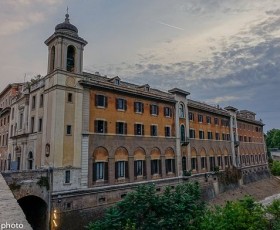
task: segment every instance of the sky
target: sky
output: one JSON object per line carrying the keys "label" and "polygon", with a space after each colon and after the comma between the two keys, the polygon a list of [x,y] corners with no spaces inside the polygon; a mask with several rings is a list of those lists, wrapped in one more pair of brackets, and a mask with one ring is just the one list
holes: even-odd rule
{"label": "sky", "polygon": [[230,105],[240,110],[245,109],[255,112],[258,119],[262,119],[265,124],[265,131],[280,127],[280,0],[274,0],[118,0],[0,0],[0,41],[1,47],[0,64],[0,92],[10,83],[27,80],[38,74],[45,75],[47,70],[47,46],[43,43],[54,31],[55,26],[64,21],[67,5],[69,8],[70,22],[78,28],[80,37],[84,38],[88,43],[84,50],[84,71],[91,72],[98,72],[109,77],[119,76],[123,80],[138,84],[148,84],[152,87],[166,91],[172,88],[177,87],[191,93],[190,98],[201,102],[224,107]]}

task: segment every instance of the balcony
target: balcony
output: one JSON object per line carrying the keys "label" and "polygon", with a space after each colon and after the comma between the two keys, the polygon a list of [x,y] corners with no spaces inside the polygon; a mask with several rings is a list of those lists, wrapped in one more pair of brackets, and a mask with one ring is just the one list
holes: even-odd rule
{"label": "balcony", "polygon": [[190,138],[187,137],[187,139],[186,137],[184,141],[181,140],[181,146],[187,146],[190,142]]}

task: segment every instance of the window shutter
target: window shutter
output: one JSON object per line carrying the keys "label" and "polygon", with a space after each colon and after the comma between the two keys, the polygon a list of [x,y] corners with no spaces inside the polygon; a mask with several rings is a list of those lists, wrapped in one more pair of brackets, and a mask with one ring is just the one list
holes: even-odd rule
{"label": "window shutter", "polygon": [[124,123],[124,134],[127,134],[127,123]]}
{"label": "window shutter", "polygon": [[106,96],[104,96],[105,103],[105,107],[109,106],[108,105],[108,100]]}
{"label": "window shutter", "polygon": [[128,161],[125,161],[125,178],[129,178],[129,172]]}
{"label": "window shutter", "polygon": [[127,100],[124,100],[124,109],[127,110]]}
{"label": "window shutter", "polygon": [[167,107],[164,107],[164,116],[167,116]]}
{"label": "window shutter", "polygon": [[95,106],[98,106],[98,95],[95,95]]}
{"label": "window shutter", "polygon": [[92,166],[92,171],[93,169],[92,173],[93,173],[92,177],[92,181],[96,181],[97,177],[96,179],[96,163],[93,163]]}
{"label": "window shutter", "polygon": [[150,129],[150,135],[153,136],[153,126],[151,124]]}
{"label": "window shutter", "polygon": [[139,103],[141,104],[141,110],[143,114],[144,112],[144,104],[143,103]]}
{"label": "window shutter", "polygon": [[134,112],[136,112],[136,108],[137,102],[134,102]]}
{"label": "window shutter", "polygon": [[159,161],[159,172],[157,172],[161,175],[162,174],[161,169],[162,171],[161,164],[161,160],[157,160]]}
{"label": "window shutter", "polygon": [[118,177],[118,162],[115,162],[115,179],[119,178]]}
{"label": "window shutter", "polygon": [[98,130],[98,120],[95,120],[94,123],[94,130],[96,134]]}
{"label": "window shutter", "polygon": [[168,160],[166,159],[165,161],[166,173],[167,175],[168,171]]}
{"label": "window shutter", "polygon": [[160,107],[156,106],[156,114],[159,115],[159,108]]}
{"label": "window shutter", "polygon": [[146,162],[147,161],[143,160],[143,176],[146,176]]}
{"label": "window shutter", "polygon": [[118,98],[116,98],[115,102],[115,106],[117,110],[118,108]]}
{"label": "window shutter", "polygon": [[137,161],[135,159],[134,164],[134,176],[137,177]]}
{"label": "window shutter", "polygon": [[116,122],[116,134],[118,134],[119,128],[119,122]]}
{"label": "window shutter", "polygon": [[144,137],[145,134],[144,129],[144,125],[141,125],[142,129],[142,134]]}
{"label": "window shutter", "polygon": [[150,105],[150,114],[152,114],[152,105]]}
{"label": "window shutter", "polygon": [[108,180],[108,162],[105,162],[104,165],[104,171],[105,169],[104,174],[104,180]]}
{"label": "window shutter", "polygon": [[170,160],[172,161],[172,172],[175,173],[175,159]]}
{"label": "window shutter", "polygon": [[107,121],[104,121],[104,133],[107,133]]}
{"label": "window shutter", "polygon": [[137,124],[134,124],[134,134],[137,135]]}

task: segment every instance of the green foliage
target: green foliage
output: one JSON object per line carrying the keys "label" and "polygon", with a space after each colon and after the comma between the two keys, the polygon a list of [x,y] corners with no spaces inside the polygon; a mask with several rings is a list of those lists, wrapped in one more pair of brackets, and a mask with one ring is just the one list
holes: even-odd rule
{"label": "green foliage", "polygon": [[200,196],[200,189],[198,183],[189,183],[185,184],[181,184],[172,189],[168,187],[164,190],[162,194],[158,194],[154,185],[141,185],[134,191],[130,193],[120,202],[106,211],[105,217],[101,220],[89,224],[87,228],[91,230],[114,229],[118,230],[121,229],[146,229],[150,230],[157,229],[197,229],[200,223],[201,215],[202,217],[205,209],[204,202],[201,201]]}
{"label": "green foliage", "polygon": [[217,207],[213,210],[208,210],[204,216],[200,226],[200,230],[258,230],[267,229],[268,223],[267,219],[265,217],[265,212],[263,207],[259,204],[254,202],[254,200],[250,197],[245,197],[244,199],[236,202],[229,202],[223,207]]}
{"label": "green foliage", "polygon": [[9,183],[9,187],[11,191],[19,190],[21,187],[21,185],[20,185],[15,182],[14,182],[10,184]]}
{"label": "green foliage", "polygon": [[46,187],[47,190],[49,190],[49,184],[48,177],[41,176],[38,182],[36,183],[41,187]]}
{"label": "green foliage", "polygon": [[271,173],[275,176],[280,176],[280,162],[278,161],[273,161],[271,166],[270,167]]}
{"label": "green foliage", "polygon": [[266,135],[266,144],[268,148],[278,148],[279,150],[280,146],[280,130],[278,129],[271,129],[273,130],[269,130]]}

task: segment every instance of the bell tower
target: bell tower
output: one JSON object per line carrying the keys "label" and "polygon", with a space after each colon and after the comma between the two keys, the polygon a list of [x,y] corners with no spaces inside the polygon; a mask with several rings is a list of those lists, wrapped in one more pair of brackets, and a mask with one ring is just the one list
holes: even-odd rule
{"label": "bell tower", "polygon": [[83,61],[83,52],[84,46],[88,43],[84,39],[78,36],[78,30],[75,26],[70,23],[68,11],[65,17],[65,21],[61,23],[56,26],[54,34],[49,37],[45,42],[48,47],[48,67],[47,74],[53,73],[52,72],[57,69],[64,70],[70,72],[80,74],[82,73]]}

